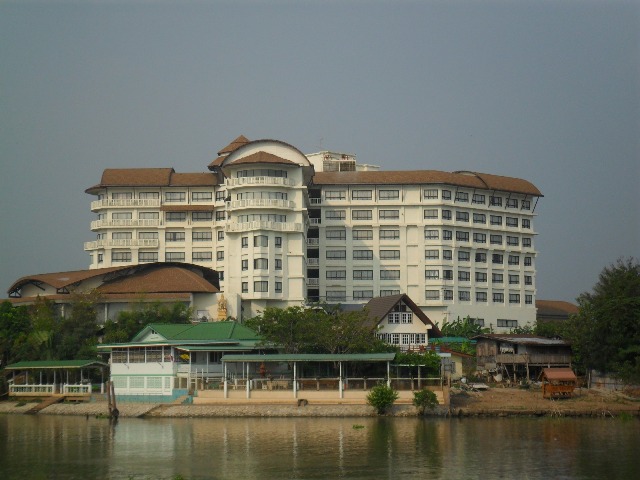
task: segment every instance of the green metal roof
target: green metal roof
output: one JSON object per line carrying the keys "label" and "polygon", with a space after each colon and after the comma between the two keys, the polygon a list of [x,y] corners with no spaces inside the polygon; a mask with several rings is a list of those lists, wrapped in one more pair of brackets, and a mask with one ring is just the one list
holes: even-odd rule
{"label": "green metal roof", "polygon": [[469,339],[465,337],[441,337],[437,338],[433,338],[429,340],[429,343],[437,344],[458,343],[465,343],[467,342],[471,344],[475,344],[478,342],[475,340]]}
{"label": "green metal roof", "polygon": [[149,324],[139,333],[132,340],[132,342],[141,342],[152,330],[167,340],[180,341],[190,341],[199,340],[203,341],[222,340],[254,340],[258,341],[261,339],[257,333],[245,326],[233,321],[223,321],[219,322],[206,322],[194,324]]}
{"label": "green metal roof", "polygon": [[368,354],[266,354],[262,355],[258,354],[241,355],[237,354],[225,355],[221,358],[222,362],[334,362],[338,361],[347,362],[375,362],[392,361],[395,357],[396,353],[372,353]]}
{"label": "green metal roof", "polygon": [[95,360],[51,360],[49,361],[23,361],[8,365],[5,370],[46,369],[74,369],[83,368],[91,366],[109,366],[106,363]]}

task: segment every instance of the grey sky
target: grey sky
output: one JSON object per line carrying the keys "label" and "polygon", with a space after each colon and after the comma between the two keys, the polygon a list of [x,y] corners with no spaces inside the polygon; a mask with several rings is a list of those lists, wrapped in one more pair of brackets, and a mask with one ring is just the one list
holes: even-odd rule
{"label": "grey sky", "polygon": [[593,286],[601,269],[621,257],[640,256],[640,3],[636,1],[288,1],[0,1],[0,288],[4,293],[15,279],[29,274],[89,268],[89,260],[82,243],[94,239],[86,188],[99,182],[104,167],[173,167],[180,172],[204,171],[219,149],[238,136],[281,139],[308,153],[324,149],[355,153],[361,162],[380,165],[384,169],[468,170],[526,178],[545,194],[537,206],[538,298],[570,300]]}

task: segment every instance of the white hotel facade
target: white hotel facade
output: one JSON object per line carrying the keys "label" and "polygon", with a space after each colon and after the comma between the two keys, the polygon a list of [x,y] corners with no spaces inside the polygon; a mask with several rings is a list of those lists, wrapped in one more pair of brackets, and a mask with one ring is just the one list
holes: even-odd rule
{"label": "white hotel facade", "polygon": [[521,179],[469,172],[411,171],[382,171],[374,166],[357,164],[353,155],[324,152],[306,155],[291,145],[275,140],[250,141],[241,136],[221,151],[206,173],[176,173],[172,168],[130,169],[105,169],[100,183],[86,190],[97,197],[90,205],[97,217],[90,226],[97,239],[84,243],[93,268],[152,262],[189,262],[218,270],[229,314],[240,319],[255,315],[268,306],[283,307],[319,301],[347,304],[365,304],[373,297],[406,293],[435,323],[469,316],[498,333],[535,322],[536,260],[534,221],[536,204],[542,194],[532,183]]}

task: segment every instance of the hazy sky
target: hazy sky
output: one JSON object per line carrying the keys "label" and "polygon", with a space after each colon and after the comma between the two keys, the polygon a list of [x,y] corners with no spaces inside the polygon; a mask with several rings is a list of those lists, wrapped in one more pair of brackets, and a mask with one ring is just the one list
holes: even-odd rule
{"label": "hazy sky", "polygon": [[529,179],[543,192],[535,218],[538,298],[572,300],[593,286],[601,269],[621,257],[640,256],[640,3],[636,1],[443,1],[286,1],[0,0],[0,298],[17,278],[31,274],[89,268],[89,258],[82,245],[92,239],[90,200],[84,189],[98,183],[105,167],[173,167],[179,172],[203,172],[219,150],[241,133],[250,139],[271,138],[285,141],[308,153],[323,149],[354,153],[360,162],[380,165],[384,169],[470,170]]}

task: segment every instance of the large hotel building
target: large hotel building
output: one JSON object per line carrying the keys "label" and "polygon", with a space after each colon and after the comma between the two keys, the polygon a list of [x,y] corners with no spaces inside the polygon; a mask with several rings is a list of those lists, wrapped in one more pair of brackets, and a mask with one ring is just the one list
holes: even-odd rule
{"label": "large hotel building", "polygon": [[189,262],[217,270],[230,315],[240,319],[252,316],[270,306],[281,307],[316,302],[364,304],[374,297],[406,293],[435,323],[469,317],[498,333],[536,321],[536,256],[533,221],[540,191],[527,180],[466,171],[383,171],[375,166],[356,163],[354,155],[325,151],[307,155],[287,143],[275,140],[250,141],[241,136],[222,150],[205,173],[177,173],[171,168],[105,169],[100,183],[86,190],[97,198],[90,204],[97,217],[90,225],[97,239],[85,243],[92,269],[150,262]]}

